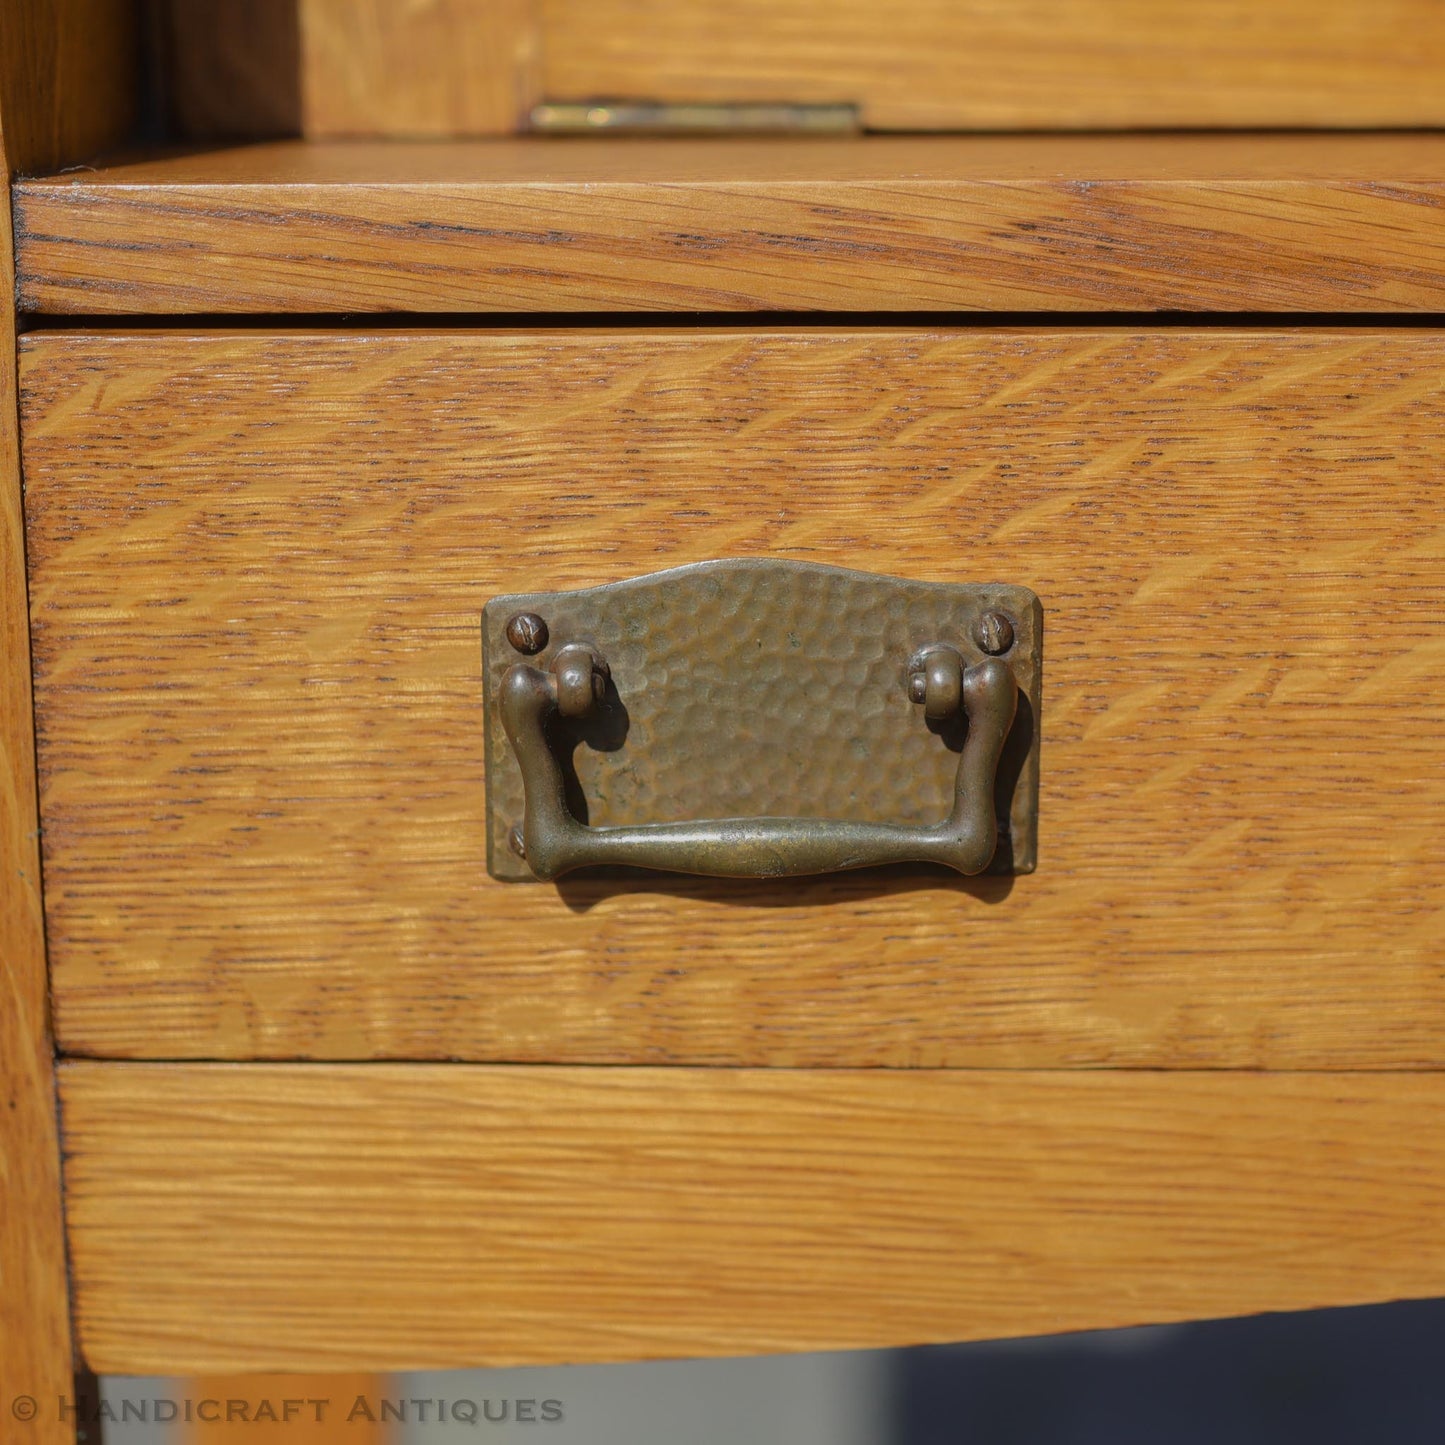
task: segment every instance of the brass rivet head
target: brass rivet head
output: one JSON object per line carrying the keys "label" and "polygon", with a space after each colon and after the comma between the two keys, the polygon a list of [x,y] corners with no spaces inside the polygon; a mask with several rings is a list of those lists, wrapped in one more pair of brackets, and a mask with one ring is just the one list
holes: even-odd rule
{"label": "brass rivet head", "polygon": [[1015,639],[1014,627],[1010,619],[1003,612],[989,611],[980,616],[974,632],[974,640],[984,653],[995,656],[1005,653],[1013,646]]}
{"label": "brass rivet head", "polygon": [[525,655],[535,655],[546,647],[549,636],[549,629],[544,619],[533,613],[518,613],[510,618],[506,624],[505,633],[508,641],[514,649]]}
{"label": "brass rivet head", "polygon": [[520,858],[525,858],[526,854],[525,838],[522,826],[514,823],[509,830],[507,837],[508,845],[513,853]]}
{"label": "brass rivet head", "polygon": [[926,701],[927,691],[927,675],[922,670],[910,674],[908,681],[908,694],[910,701],[916,704],[922,704]]}

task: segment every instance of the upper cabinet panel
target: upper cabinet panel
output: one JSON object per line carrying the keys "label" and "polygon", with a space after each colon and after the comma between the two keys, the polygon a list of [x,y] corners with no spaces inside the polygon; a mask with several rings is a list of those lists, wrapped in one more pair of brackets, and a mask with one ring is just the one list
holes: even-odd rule
{"label": "upper cabinet panel", "polygon": [[864,127],[879,130],[1010,130],[1297,127],[1316,128],[1413,127],[1445,124],[1445,10],[1434,0],[1205,0],[619,0],[207,0],[163,0],[157,33],[172,123],[184,137],[298,134],[311,138],[444,138],[510,134],[526,128],[537,103],[605,100],[680,103],[793,102],[853,104]]}
{"label": "upper cabinet panel", "polygon": [[1445,123],[1445,9],[1433,0],[1267,0],[890,0],[582,0],[541,0],[544,94],[551,100],[617,97],[686,101],[784,100],[857,103],[865,126],[883,130],[1421,126]]}

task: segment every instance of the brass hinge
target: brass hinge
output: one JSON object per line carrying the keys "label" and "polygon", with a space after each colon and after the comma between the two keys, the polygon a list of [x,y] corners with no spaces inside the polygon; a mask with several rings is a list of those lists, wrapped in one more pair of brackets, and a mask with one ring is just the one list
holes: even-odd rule
{"label": "brass hinge", "polygon": [[560,134],[639,132],[646,133],[749,133],[838,134],[856,132],[862,129],[857,105],[850,103],[803,104],[799,103],[693,103],[673,104],[627,101],[599,101],[590,103],[542,102],[532,109],[529,122],[533,131]]}

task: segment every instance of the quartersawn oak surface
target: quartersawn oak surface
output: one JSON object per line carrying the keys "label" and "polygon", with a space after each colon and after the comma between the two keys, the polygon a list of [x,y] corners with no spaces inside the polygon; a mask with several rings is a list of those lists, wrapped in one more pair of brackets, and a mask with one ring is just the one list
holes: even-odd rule
{"label": "quartersawn oak surface", "polygon": [[[855,102],[870,128],[913,130],[1216,127],[1328,127],[1437,126],[1445,122],[1445,15],[1435,0],[1390,0],[1374,6],[1341,0],[1006,0],[728,0],[539,0],[545,96],[553,101],[635,96],[663,100]],[[479,11],[496,0],[465,0]]]}
{"label": "quartersawn oak surface", "polygon": [[79,1339],[90,1363],[103,1373],[504,1365],[871,1347],[1040,1333],[1445,1294],[1445,1076],[767,1071],[446,1066],[161,1065],[70,1062],[61,1067],[68,1209]]}
{"label": "quartersawn oak surface", "polygon": [[[1439,714],[1445,678],[1444,333],[1432,330],[1180,330],[656,331],[29,334],[23,344],[29,530],[49,933],[59,1038],[70,1053],[172,1057],[443,1058],[792,1064],[1299,1068],[1437,1066],[1445,1060],[1445,752]],[[1006,581],[1034,588],[1045,611],[1039,871],[973,882],[917,871],[754,883],[651,877],[502,885],[485,875],[479,611],[493,593],[582,586],[715,556],[778,555],[941,581]]]}
{"label": "quartersawn oak surface", "polygon": [[167,133],[188,141],[295,135],[301,129],[303,96],[298,0],[209,0],[202,6],[191,0],[155,0],[149,7],[151,91],[163,99]]}
{"label": "quartersawn oak surface", "polygon": [[[60,1192],[60,1162],[42,910],[19,445],[10,184],[12,175],[72,163],[116,141],[131,121],[127,63],[134,53],[134,15],[125,0],[10,0],[0,6],[0,1445],[75,1445],[75,1425],[62,1419],[54,1403],[75,1393],[75,1380]],[[21,1396],[37,1401],[36,1418],[26,1419]]]}
{"label": "quartersawn oak surface", "polygon": [[412,0],[206,0],[166,0],[159,10],[169,41],[158,60],[185,136],[301,134],[382,138],[502,134],[524,127],[529,99],[853,102],[867,127],[884,130],[1157,129],[1168,127],[1427,127],[1445,122],[1445,21],[1436,0],[1268,0],[1008,0],[727,0]]}
{"label": "quartersawn oak surface", "polygon": [[[53,1066],[41,900],[22,513],[16,409],[14,314],[8,301],[11,276],[5,154],[0,145],[0,299],[0,378],[0,1395],[0,1442],[60,1445],[67,1434],[49,1402],[73,1392],[55,1108]],[[31,1422],[15,1418],[10,1402],[21,1393],[46,1402],[46,1418]]]}
{"label": "quartersawn oak surface", "polygon": [[882,310],[1184,310],[1394,312],[1445,311],[1445,134],[1325,136],[972,136],[677,140],[519,138],[437,145],[282,143],[108,166],[21,184],[16,193],[19,298],[27,310],[88,313]]}
{"label": "quartersawn oak surface", "polygon": [[535,94],[540,45],[533,0],[432,0],[426,5],[397,6],[393,0],[299,0],[294,7],[300,34],[302,125],[305,136],[451,137],[502,134],[522,129]]}
{"label": "quartersawn oak surface", "polygon": [[398,6],[394,0],[169,0],[161,8],[171,40],[160,61],[185,134],[398,137],[500,135],[522,127],[531,98],[853,102],[870,128],[913,130],[1213,127],[1427,127],[1445,122],[1445,24],[1435,0],[1391,0],[1372,6],[1343,0],[1039,0],[731,0],[723,7],[710,0],[435,0]]}

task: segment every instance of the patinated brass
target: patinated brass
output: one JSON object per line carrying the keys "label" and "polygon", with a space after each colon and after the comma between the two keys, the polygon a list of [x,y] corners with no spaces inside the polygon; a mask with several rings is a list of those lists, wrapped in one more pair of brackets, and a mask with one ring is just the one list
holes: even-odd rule
{"label": "patinated brass", "polygon": [[533,614],[519,613],[510,618],[505,626],[508,643],[521,654],[531,656],[536,654],[545,648],[549,639],[545,620]]}
{"label": "patinated brass", "polygon": [[[921,583],[790,561],[749,559],[703,563],[582,591],[494,598],[483,615],[490,872],[503,879],[549,879],[579,867],[618,865],[715,876],[762,877],[810,874],[888,863],[940,863],[964,873],[1032,871],[1035,849],[1041,626],[1039,600],[1024,587]],[[552,645],[525,661],[535,631],[507,627],[519,613],[541,620]]]}
{"label": "patinated brass", "polygon": [[587,103],[545,102],[532,107],[529,118],[531,130],[562,135],[586,133],[703,134],[775,133],[792,134],[848,134],[862,130],[859,108],[855,104],[767,102],[715,103],[667,103],[599,100]]}
{"label": "patinated brass", "polygon": [[1007,614],[991,611],[982,615],[975,630],[975,640],[983,652],[993,656],[1002,655],[1010,650],[1015,642],[1012,623]]}

